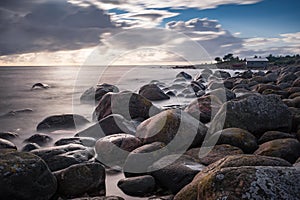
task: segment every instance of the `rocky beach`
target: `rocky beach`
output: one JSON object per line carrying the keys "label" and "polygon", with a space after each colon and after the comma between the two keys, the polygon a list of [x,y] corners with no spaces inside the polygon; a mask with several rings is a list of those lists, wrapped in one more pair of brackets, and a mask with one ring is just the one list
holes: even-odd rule
{"label": "rocky beach", "polygon": [[[254,70],[188,69],[176,69],[176,73],[168,79],[164,78],[160,80],[161,75],[146,81],[139,82],[132,79],[121,87],[115,82],[103,82],[90,87],[82,87],[83,91],[76,93],[78,102],[73,100],[73,106],[88,110],[89,115],[75,112],[67,114],[55,108],[55,113],[33,123],[36,130],[30,134],[22,135],[22,129],[14,131],[5,128],[5,122],[19,115],[29,118],[34,109],[17,110],[8,114],[2,123],[0,133],[0,198],[7,200],[56,200],[60,199],[93,200],[119,200],[126,199],[173,200],[256,199],[300,199],[300,66],[287,66],[266,70]],[[51,82],[49,88],[42,85],[37,92],[52,91]],[[111,187],[118,188],[118,193],[111,194]],[[137,90],[123,87],[132,84]],[[18,119],[18,123],[22,124],[22,120]],[[144,83],[137,88],[138,83]]]}

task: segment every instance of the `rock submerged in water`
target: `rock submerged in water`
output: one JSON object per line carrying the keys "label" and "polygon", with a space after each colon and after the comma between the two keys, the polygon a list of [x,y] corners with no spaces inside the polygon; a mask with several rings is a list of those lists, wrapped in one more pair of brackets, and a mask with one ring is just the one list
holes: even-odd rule
{"label": "rock submerged in water", "polygon": [[153,105],[151,101],[142,96],[138,94],[127,91],[117,93],[106,93],[100,101],[94,112],[94,119],[99,121],[104,118],[112,114],[120,114],[125,118],[129,120],[133,119],[138,118],[146,119],[160,112],[160,109]]}
{"label": "rock submerged in water", "polygon": [[149,84],[142,86],[139,91],[139,94],[144,97],[151,101],[155,101],[164,100],[170,99],[170,97],[162,90],[155,84]]}
{"label": "rock submerged in water", "polygon": [[80,101],[84,103],[85,102],[90,102],[90,101],[94,102],[98,102],[106,93],[111,92],[119,92],[119,91],[118,87],[115,86],[110,84],[104,83],[100,85],[95,86],[97,87],[92,87],[88,89],[81,95],[80,100]]}
{"label": "rock submerged in water", "polygon": [[41,122],[39,123],[37,127],[37,131],[40,132],[44,131],[46,132],[50,132],[58,130],[71,129],[75,129],[77,125],[78,126],[82,126],[85,125],[90,122],[84,117],[80,115],[74,114],[65,114],[61,115],[54,115],[46,118]]}
{"label": "rock submerged in water", "polygon": [[264,132],[274,130],[281,131],[285,131],[289,132],[292,127],[292,115],[288,108],[281,100],[281,99],[274,95],[269,95],[265,96],[261,95],[252,95],[237,101],[230,101],[225,103],[221,108],[217,114],[212,122],[211,126],[217,128],[215,129],[226,128],[237,127],[248,131],[255,135],[262,135]]}
{"label": "rock submerged in water", "polygon": [[101,164],[97,163],[86,163],[82,164],[73,165],[65,169],[58,171],[54,173],[56,177],[58,185],[57,192],[58,196],[65,198],[69,198],[80,197],[86,194],[90,196],[105,196],[106,192],[105,181],[105,168]]}
{"label": "rock submerged in water", "polygon": [[55,176],[51,173],[49,169],[43,160],[39,157],[31,153],[19,152],[12,150],[0,150],[0,193],[1,199],[20,199],[43,200],[47,200],[51,198],[55,193],[57,188],[57,184]]}

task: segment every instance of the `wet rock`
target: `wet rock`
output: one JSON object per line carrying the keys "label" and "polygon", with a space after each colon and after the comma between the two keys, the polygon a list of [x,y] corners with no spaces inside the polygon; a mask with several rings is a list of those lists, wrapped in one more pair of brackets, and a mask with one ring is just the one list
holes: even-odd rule
{"label": "wet rock", "polygon": [[38,89],[47,89],[51,87],[47,84],[43,83],[35,83],[31,88],[31,90]]}
{"label": "wet rock", "polygon": [[219,78],[226,79],[231,77],[230,73],[229,73],[225,71],[218,70],[214,72],[213,75],[214,76]]}
{"label": "wet rock", "polygon": [[15,146],[12,142],[11,142],[7,140],[3,139],[0,139],[0,149],[13,149],[17,150],[16,144]]}
{"label": "wet rock", "polygon": [[153,115],[154,115],[160,112],[160,110],[156,107],[148,100],[144,97],[138,94],[126,91],[118,93],[107,93],[100,101],[94,112],[94,119],[100,120],[112,114],[119,114],[123,116],[125,118],[129,120],[136,118],[142,118],[146,119]]}
{"label": "wet rock", "polygon": [[85,125],[90,122],[84,117],[79,115],[73,114],[64,114],[62,115],[55,115],[48,117],[38,124],[37,129],[37,131],[41,132],[44,131],[46,132],[67,129],[75,129],[77,125],[78,126],[82,126]]}
{"label": "wet rock", "polygon": [[52,141],[52,138],[45,134],[35,134],[30,137],[24,140],[25,143],[35,143],[39,145],[40,146],[46,145],[48,143]]}
{"label": "wet rock", "polygon": [[219,89],[220,88],[224,88],[225,87],[223,82],[218,82],[212,81],[208,84],[208,88],[211,90]]}
{"label": "wet rock", "polygon": [[292,85],[292,87],[300,87],[300,78],[299,77],[295,80],[294,81]]}
{"label": "wet rock", "polygon": [[203,179],[199,181],[197,199],[296,199],[300,198],[300,189],[298,183],[300,180],[300,168],[272,167],[260,167],[255,167],[224,168],[219,171],[214,171],[206,175]]}
{"label": "wet rock", "polygon": [[173,91],[168,91],[166,94],[169,96],[176,96],[175,92]]}
{"label": "wet rock", "polygon": [[291,163],[294,163],[300,156],[300,144],[298,140],[290,138],[285,138],[287,139],[278,139],[274,140],[261,144],[254,154],[259,155],[275,157],[278,157],[286,160]]}
{"label": "wet rock", "polygon": [[269,132],[265,132],[259,139],[258,142],[259,144],[263,144],[263,143],[278,139],[293,138],[295,138],[295,136],[291,134],[278,131],[267,131]]}
{"label": "wet rock", "polygon": [[293,83],[293,81],[297,79],[297,76],[293,73],[290,73],[283,75],[278,78],[277,83],[278,84],[285,82],[292,83]]}
{"label": "wet rock", "polygon": [[0,185],[1,189],[0,191],[1,199],[20,199],[43,200],[48,200],[53,196],[56,191],[57,185],[55,177],[52,174],[45,163],[41,158],[30,153],[23,152],[19,152],[12,150],[0,150]]}
{"label": "wet rock", "polygon": [[243,152],[240,148],[226,144],[223,144],[219,145],[215,145],[207,155],[203,157],[202,153],[201,155],[200,152],[200,148],[194,148],[189,150],[184,154],[192,157],[204,165],[209,165],[227,156],[234,155],[243,154]]}
{"label": "wet rock", "polygon": [[296,97],[292,99],[284,99],[283,101],[287,106],[291,107],[300,108],[300,97]]}
{"label": "wet rock", "polygon": [[299,157],[293,166],[296,167],[300,167],[300,157]]}
{"label": "wet rock", "polygon": [[261,135],[265,132],[270,130],[285,131],[289,132],[292,127],[292,115],[287,106],[281,101],[279,97],[272,95],[263,96],[261,95],[251,95],[240,100],[226,102],[221,108],[217,114],[212,122],[211,126],[215,129],[235,127],[240,128],[246,130],[255,135]]}
{"label": "wet rock", "polygon": [[275,90],[280,90],[282,89],[278,86],[270,84],[258,84],[256,88],[256,91],[260,93],[261,93],[265,92],[263,91],[268,89]]}
{"label": "wet rock", "polygon": [[24,152],[29,152],[36,149],[39,149],[40,147],[38,144],[34,143],[29,143],[27,144],[23,147],[21,151]]}
{"label": "wet rock", "polygon": [[215,133],[209,139],[209,141],[213,141],[211,140],[217,141],[217,144],[227,144],[238,147],[244,151],[242,152],[249,153],[253,153],[258,147],[257,140],[256,142],[256,137],[254,136],[249,132],[245,130],[238,128],[228,128],[223,130],[222,130]]}
{"label": "wet rock", "polygon": [[229,90],[226,88],[221,88],[213,90],[206,94],[216,95],[215,96],[219,98],[222,103],[236,98],[236,97],[235,93],[230,90]]}
{"label": "wet rock", "polygon": [[295,92],[300,92],[300,87],[288,87],[290,88],[286,88],[285,91],[286,91],[290,94],[297,93]]}
{"label": "wet rock", "polygon": [[285,91],[281,90],[277,90],[267,89],[262,92],[263,95],[267,95],[272,94],[280,96],[280,98],[287,98],[289,95],[289,93]]}
{"label": "wet rock", "polygon": [[63,198],[69,198],[80,197],[86,194],[90,196],[105,196],[106,191],[105,190],[105,169],[101,164],[97,163],[87,163],[81,164],[74,165],[62,170],[58,171],[54,173],[57,179],[58,187],[57,194]]}
{"label": "wet rock", "polygon": [[208,95],[196,99],[191,102],[185,110],[185,112],[186,112],[195,118],[199,120],[203,123],[207,123],[211,121],[211,120],[221,107],[222,103],[216,96],[212,95]]}
{"label": "wet rock", "polygon": [[268,83],[273,81],[267,76],[255,76],[249,80],[251,81],[250,82],[264,83]]}
{"label": "wet rock", "polygon": [[[127,158],[124,165],[123,170],[126,177],[130,177],[138,175],[143,175],[148,169],[150,167],[157,161],[168,154],[169,152],[167,148],[165,148],[165,144],[161,142],[153,142],[155,143],[147,144],[137,148],[130,153]],[[139,163],[138,165],[136,164]]]}
{"label": "wet rock", "polygon": [[183,72],[181,72],[175,76],[177,77],[175,78],[184,78],[188,80],[191,80],[192,78],[192,76],[187,73],[182,71]]}
{"label": "wet rock", "polygon": [[157,196],[151,197],[147,200],[173,200],[174,196],[175,195],[166,195],[164,196]]}
{"label": "wet rock", "polygon": [[[253,72],[251,70],[247,70],[239,74],[239,77],[246,79],[248,79],[252,78],[253,74]],[[261,77],[262,74],[256,74],[256,75],[260,75]],[[264,74],[263,72],[263,76]]]}
{"label": "wet rock", "polygon": [[71,145],[66,145],[54,147],[50,147],[42,148],[31,151],[31,152],[40,157],[46,162],[49,167],[50,171],[57,171],[68,167],[75,164],[79,164],[85,162],[86,162],[93,158],[94,154],[93,150],[83,146],[82,145],[70,144]]}
{"label": "wet rock", "polygon": [[250,91],[250,88],[248,84],[246,83],[247,84],[243,83],[239,83],[241,84],[236,84],[232,89],[232,91],[238,89],[244,89]]}
{"label": "wet rock", "polygon": [[139,91],[139,94],[151,101],[156,101],[170,99],[170,97],[163,92],[157,85],[153,84],[148,84],[143,86],[142,86]]}
{"label": "wet rock", "polygon": [[201,94],[201,91],[203,91],[207,88],[201,83],[199,83],[195,81],[192,81],[190,86],[192,89],[192,90],[196,95],[197,97],[197,94]]}
{"label": "wet rock", "polygon": [[99,196],[101,197],[97,196],[99,197],[88,197],[74,198],[71,200],[125,200],[121,197],[117,196]]}
{"label": "wet rock", "polygon": [[155,180],[152,176],[148,175],[144,175],[146,176],[141,176],[129,178],[120,179],[117,185],[125,194],[133,196],[142,197],[149,196],[155,191],[156,183],[155,185]]}
{"label": "wet rock", "polygon": [[201,144],[203,141],[207,131],[207,127],[199,121],[194,118],[188,114],[182,111],[178,110],[166,110],[148,119],[143,122],[137,127],[137,131],[136,136],[141,139],[144,144],[152,143],[158,141],[167,144],[172,141],[172,143],[167,147],[173,151],[187,149],[189,146],[194,147]]}
{"label": "wet rock", "polygon": [[292,99],[298,97],[300,97],[300,92],[297,92],[292,94],[287,98]]}
{"label": "wet rock", "polygon": [[92,87],[88,89],[81,95],[80,100],[82,102],[91,101],[98,102],[106,93],[111,92],[119,92],[118,86],[117,88],[116,86],[109,84],[104,83],[100,85],[95,86],[97,87]]}
{"label": "wet rock", "polygon": [[[175,194],[183,188],[183,187],[191,182],[196,174],[204,168],[205,166],[198,163],[194,161],[195,160],[188,156],[181,156],[180,158],[176,160],[176,158],[178,158],[178,155],[171,155],[164,157],[155,163],[154,164],[151,168],[152,169],[160,169],[155,171],[154,171],[150,174],[154,177],[158,184],[165,188],[169,189],[173,194]],[[169,166],[168,163],[172,163]]]}
{"label": "wet rock", "polygon": [[20,136],[16,133],[12,132],[0,132],[0,138],[7,140],[12,140],[17,138]]}
{"label": "wet rock", "polygon": [[117,165],[122,167],[129,153],[142,145],[142,142],[136,137],[132,135],[126,134],[117,134],[108,136],[102,138],[97,141],[95,147],[97,155],[97,159],[104,164],[111,167]]}
{"label": "wet rock", "polygon": [[71,138],[62,138],[55,142],[54,144],[55,146],[59,146],[71,144],[77,144],[82,145],[88,147],[94,147],[96,142],[97,141],[93,138],[89,137],[73,137]]}
{"label": "wet rock", "polygon": [[188,200],[197,200],[198,186],[199,183],[208,173],[221,171],[220,170],[220,169],[225,168],[235,167],[248,166],[285,166],[290,167],[291,165],[290,163],[284,160],[279,158],[263,156],[253,155],[236,155],[232,156],[228,156],[210,165],[203,170],[195,176],[192,182],[187,185],[179,192],[178,192],[174,198],[174,200],[179,200],[183,199]]}

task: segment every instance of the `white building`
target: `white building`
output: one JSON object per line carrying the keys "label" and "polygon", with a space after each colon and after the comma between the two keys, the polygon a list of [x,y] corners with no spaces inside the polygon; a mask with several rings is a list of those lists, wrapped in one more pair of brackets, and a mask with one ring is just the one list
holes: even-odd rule
{"label": "white building", "polygon": [[264,68],[268,66],[268,62],[269,62],[267,58],[248,58],[247,57],[246,62],[247,67],[252,68]]}

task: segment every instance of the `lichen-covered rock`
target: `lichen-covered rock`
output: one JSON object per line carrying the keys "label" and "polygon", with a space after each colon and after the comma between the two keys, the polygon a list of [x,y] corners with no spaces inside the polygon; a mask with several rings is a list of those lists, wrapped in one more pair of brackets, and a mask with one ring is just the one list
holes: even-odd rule
{"label": "lichen-covered rock", "polygon": [[205,165],[209,165],[227,156],[234,155],[242,154],[244,153],[240,148],[226,144],[220,144],[222,145],[217,145],[212,148],[211,150],[206,156],[202,157],[202,155],[198,153],[200,153],[200,148],[193,148],[184,153],[184,154],[192,157],[199,162]]}
{"label": "lichen-covered rock", "polygon": [[126,134],[116,134],[108,136],[107,136],[100,139],[96,142],[95,148],[97,155],[97,159],[104,164],[111,167],[117,165],[123,166],[124,163],[129,153],[142,145],[142,142],[136,137],[132,135]]}
{"label": "lichen-covered rock", "polygon": [[119,180],[118,185],[117,183],[118,186],[125,194],[133,196],[141,197],[150,196],[155,190],[156,185],[155,180],[152,176],[148,175],[145,175],[143,176],[134,177],[130,178],[126,178]]}
{"label": "lichen-covered rock", "polygon": [[46,162],[49,167],[50,171],[57,171],[68,167],[75,164],[78,164],[89,161],[94,155],[94,153],[92,149],[85,147],[81,145],[71,144],[67,145],[66,145],[54,147],[47,147],[38,149],[31,151],[31,152],[40,157]]}
{"label": "lichen-covered rock", "polygon": [[39,123],[37,127],[37,131],[42,132],[42,131],[49,132],[58,130],[71,129],[75,129],[77,125],[78,126],[82,126],[85,125],[90,122],[84,117],[80,115],[74,114],[64,114],[62,115],[55,115],[45,118],[43,121]]}
{"label": "lichen-covered rock", "polygon": [[112,114],[102,119],[98,122],[83,130],[76,134],[76,136],[85,137],[91,137],[97,139],[101,138],[105,136],[110,135],[121,133],[125,133],[135,135],[136,130],[136,126],[133,122],[126,119],[122,116],[118,114]]}
{"label": "lichen-covered rock", "polygon": [[92,87],[88,89],[81,95],[80,100],[82,102],[86,102],[91,101],[98,102],[106,93],[111,92],[119,92],[119,91],[118,87],[115,86],[110,84],[104,83],[100,85],[95,86],[97,87]]}
{"label": "lichen-covered rock", "polygon": [[[191,182],[196,174],[204,168],[205,166],[196,162],[195,161],[194,159],[188,156],[173,155],[169,155],[169,156],[164,157],[156,162],[151,167],[150,171],[155,169],[155,171],[151,172],[151,174],[155,179],[159,185],[168,189],[174,194],[175,194],[183,188],[183,187]],[[176,161],[176,158],[180,158],[178,159]]]}
{"label": "lichen-covered rock", "polygon": [[300,189],[299,185],[300,177],[300,168],[274,167],[267,167],[253,166],[251,167],[239,167],[225,168],[207,174],[204,178],[199,181],[198,188],[198,199],[262,199],[300,199]]}
{"label": "lichen-covered rock", "polygon": [[268,131],[266,132],[259,138],[258,142],[259,144],[263,144],[263,143],[278,139],[291,138],[295,138],[295,136],[291,134],[278,131]]}
{"label": "lichen-covered rock", "polygon": [[100,101],[94,112],[94,119],[100,120],[112,114],[119,114],[129,120],[137,118],[141,118],[146,119],[160,112],[160,111],[157,107],[153,105],[151,101],[150,101],[144,97],[138,94],[126,91],[118,93],[108,93],[105,95],[103,97]]}
{"label": "lichen-covered rock", "polygon": [[136,136],[141,139],[144,144],[152,143],[158,141],[167,144],[173,142],[167,146],[172,151],[178,150],[180,151],[185,150],[190,147],[194,147],[201,144],[203,141],[207,131],[207,127],[199,121],[194,118],[188,114],[182,111],[178,110],[166,110],[148,119],[143,122],[137,127],[137,131]]}
{"label": "lichen-covered rock", "polygon": [[58,190],[57,192],[60,197],[67,198],[71,198],[83,196],[85,194],[92,196],[105,196],[106,193],[105,188],[105,168],[101,164],[97,163],[87,163],[81,164],[74,165],[62,170],[58,171],[54,173],[57,179],[58,186]]}
{"label": "lichen-covered rock", "polygon": [[197,119],[204,123],[207,123],[211,121],[211,120],[221,107],[222,103],[216,96],[212,95],[208,95],[196,99],[191,102],[185,109],[185,113],[186,112]]}
{"label": "lichen-covered rock", "polygon": [[216,171],[216,172],[223,168],[233,167],[250,166],[283,166],[290,167],[291,165],[290,163],[284,160],[279,158],[263,156],[253,155],[236,155],[232,156],[228,156],[210,165],[204,169],[194,177],[193,181],[187,185],[179,192],[178,192],[174,198],[174,200],[183,200],[181,199],[190,200],[197,200],[198,183],[209,173]]}
{"label": "lichen-covered rock", "polygon": [[49,136],[45,134],[35,134],[24,140],[25,143],[35,143],[39,145],[40,146],[46,145],[48,143],[52,141],[52,138]]}
{"label": "lichen-covered rock", "polygon": [[24,152],[19,152],[12,150],[0,150],[0,193],[1,199],[14,199],[47,200],[51,198],[54,194],[56,192],[57,184],[56,180],[45,163],[41,158],[30,153]]}
{"label": "lichen-covered rock", "polygon": [[13,149],[17,150],[17,149],[16,145],[11,142],[7,140],[3,139],[0,138],[0,149]]}
{"label": "lichen-covered rock", "polygon": [[278,139],[267,142],[260,145],[259,147],[255,152],[256,155],[261,155],[265,156],[278,157],[286,160],[290,162],[290,163],[294,163],[300,156],[300,144],[298,140],[296,139],[289,138],[285,139]]}
{"label": "lichen-covered rock", "polygon": [[222,130],[215,133],[211,136],[210,141],[211,139],[215,140],[215,138],[218,138],[217,144],[230,144],[230,145],[238,147],[244,151],[242,152],[249,153],[253,153],[258,147],[257,141],[255,136],[254,136],[249,132],[245,130],[238,128],[229,128]]}
{"label": "lichen-covered rock", "polygon": [[221,108],[217,114],[212,122],[211,127],[218,130],[225,128],[237,127],[248,131],[255,135],[255,136],[260,135],[267,131],[274,130],[281,131],[285,131],[289,132],[292,127],[292,115],[287,106],[283,103],[279,97],[272,95],[263,96],[261,95],[251,95],[249,96],[237,101],[230,101],[225,103]]}

